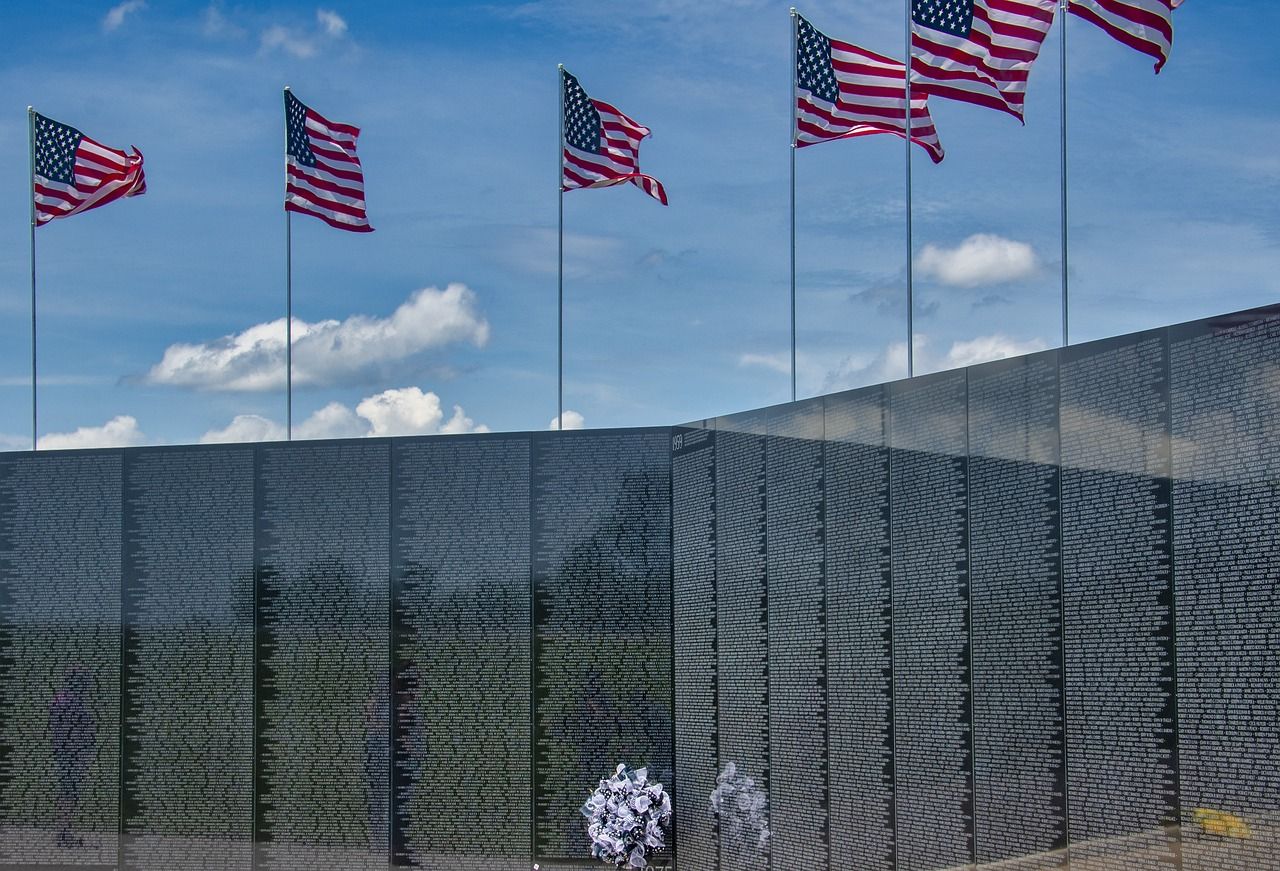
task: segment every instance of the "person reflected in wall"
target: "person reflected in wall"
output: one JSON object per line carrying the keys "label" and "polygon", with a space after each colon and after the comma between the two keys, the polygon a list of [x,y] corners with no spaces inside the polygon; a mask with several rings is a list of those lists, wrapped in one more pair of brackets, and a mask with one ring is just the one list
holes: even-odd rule
{"label": "person reflected in wall", "polygon": [[631,758],[635,759],[634,767],[644,766],[648,769],[650,781],[671,784],[673,779],[672,715],[670,705],[656,697],[638,690],[630,698],[628,709],[633,712],[638,730],[631,740],[641,740],[641,745],[631,751]]}
{"label": "person reflected in wall", "polygon": [[49,727],[56,780],[55,805],[54,809],[58,846],[64,848],[83,847],[83,839],[73,834],[74,821],[80,805],[83,786],[97,751],[96,722],[91,706],[92,676],[83,665],[73,664],[65,670],[62,687],[54,692],[49,711]]}
{"label": "person reflected in wall", "polygon": [[589,668],[584,679],[578,715],[569,735],[577,745],[579,772],[586,777],[598,776],[598,772],[610,773],[615,763],[609,762],[620,747],[621,732],[620,713],[612,702],[601,671],[596,668]]}

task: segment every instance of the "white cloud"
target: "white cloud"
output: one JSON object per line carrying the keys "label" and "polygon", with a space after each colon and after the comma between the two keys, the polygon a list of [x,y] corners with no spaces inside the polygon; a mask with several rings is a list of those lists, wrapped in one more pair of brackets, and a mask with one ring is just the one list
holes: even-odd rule
{"label": "white cloud", "polygon": [[[577,430],[585,428],[585,418],[579,412],[571,410],[565,410],[563,414],[565,430]],[[555,430],[559,429],[560,416],[551,419],[548,429]]]}
{"label": "white cloud", "polygon": [[791,369],[790,359],[787,355],[779,353],[772,354],[744,353],[739,356],[738,363],[739,367],[762,367],[786,375],[790,375]]}
{"label": "white cloud", "polygon": [[[906,342],[896,342],[888,345],[877,354],[857,353],[849,355],[840,360],[828,372],[822,383],[821,393],[828,393],[890,381],[906,377],[907,371]],[[927,338],[918,334],[915,338],[916,351],[918,356],[922,345],[927,343]]]}
{"label": "white cloud", "polygon": [[356,413],[370,422],[370,434],[376,436],[391,436],[424,433],[437,431],[443,415],[438,396],[432,392],[423,393],[417,386],[398,389],[390,389],[364,399],[357,405]]}
{"label": "white cloud", "polygon": [[319,52],[322,42],[342,40],[346,37],[348,30],[348,23],[335,11],[319,8],[316,12],[316,22],[314,26],[298,27],[289,27],[279,24],[273,25],[264,30],[261,35],[261,48],[263,52],[281,50],[299,59],[311,58]]}
{"label": "white cloud", "polygon": [[54,450],[133,446],[144,442],[145,436],[139,429],[135,417],[120,414],[101,426],[93,427],[81,427],[70,433],[50,433],[38,438],[38,447],[43,450]]}
{"label": "white cloud", "polygon": [[[361,400],[354,410],[338,402],[332,402],[315,412],[293,430],[296,439],[350,438],[433,434],[480,433],[489,432],[489,427],[475,423],[460,406],[454,404],[452,416],[446,421],[438,395],[431,391],[423,392],[418,386],[386,390]],[[208,431],[199,439],[200,443],[247,442],[286,439],[285,426],[257,414],[237,415],[227,427]]]}
{"label": "white cloud", "polygon": [[483,433],[491,431],[486,425],[476,425],[474,421],[465,414],[461,406],[454,404],[452,417],[439,428],[440,433],[445,434]]}
{"label": "white cloud", "polygon": [[1034,275],[1039,270],[1039,261],[1034,250],[1029,244],[1008,239],[992,234],[974,234],[953,248],[945,248],[932,244],[926,244],[915,258],[915,268],[924,277],[931,277],[947,285],[969,288],[1018,280]]}
{"label": "white cloud", "polygon": [[295,429],[297,437],[301,439],[351,438],[367,435],[368,428],[350,408],[338,402],[331,402],[315,412]]}
{"label": "white cloud", "polygon": [[937,369],[948,369],[964,367],[984,362],[1035,353],[1048,347],[1044,340],[1037,338],[1026,341],[1021,341],[999,334],[995,334],[966,341],[955,342]]}
{"label": "white cloud", "polygon": [[331,10],[322,9],[318,9],[316,14],[317,19],[321,26],[328,35],[335,38],[343,36],[348,31],[348,26],[345,20],[335,12]]}
{"label": "white cloud", "polygon": [[233,443],[283,440],[286,436],[285,427],[257,414],[236,415],[226,428],[207,431],[199,440],[200,444],[219,443]]}
{"label": "white cloud", "polygon": [[31,440],[29,435],[24,436],[8,434],[0,434],[0,452],[9,451],[24,451],[31,449]]}
{"label": "white cloud", "polygon": [[[296,386],[354,383],[379,373],[380,368],[447,345],[465,341],[482,348],[489,339],[489,323],[477,309],[475,294],[465,285],[455,283],[442,290],[430,287],[417,291],[388,318],[354,315],[342,321],[332,320],[310,323],[293,319],[293,381]],[[281,318],[208,343],[171,345],[144,378],[149,383],[218,391],[260,391],[280,389],[285,383],[285,320]]]}
{"label": "white cloud", "polygon": [[281,25],[274,25],[263,31],[261,38],[261,47],[264,52],[273,50],[280,49],[296,58],[306,59],[315,55],[317,51],[316,43],[307,35],[295,32]]}
{"label": "white cloud", "polygon": [[[1034,353],[1048,347],[1047,343],[1039,338],[1021,341],[998,333],[969,340],[954,342],[944,355],[932,352],[930,336],[918,333],[914,338],[914,370],[917,375],[930,372],[950,370],[989,361]],[[905,378],[907,373],[907,342],[894,342],[875,355],[859,354],[849,355],[837,363],[828,373],[823,383],[822,392],[832,392]]]}
{"label": "white cloud", "polygon": [[146,8],[146,0],[125,0],[109,10],[102,21],[103,31],[110,32],[117,30],[124,22],[128,15]]}

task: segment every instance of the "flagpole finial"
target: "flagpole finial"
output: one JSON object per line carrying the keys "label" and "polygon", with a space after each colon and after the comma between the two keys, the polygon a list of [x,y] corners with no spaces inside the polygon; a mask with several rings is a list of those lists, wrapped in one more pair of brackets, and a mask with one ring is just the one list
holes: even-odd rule
{"label": "flagpole finial", "polygon": [[789,12],[792,17],[795,17],[797,13],[797,8],[793,6],[792,8],[791,6]]}
{"label": "flagpole finial", "polygon": [[557,65],[559,70],[563,71],[565,68],[563,63],[561,63]]}
{"label": "flagpole finial", "polygon": [[287,85],[283,88],[284,92],[291,92],[291,86]]}
{"label": "flagpole finial", "polygon": [[35,114],[35,110],[33,106],[29,105],[27,109],[28,114]]}

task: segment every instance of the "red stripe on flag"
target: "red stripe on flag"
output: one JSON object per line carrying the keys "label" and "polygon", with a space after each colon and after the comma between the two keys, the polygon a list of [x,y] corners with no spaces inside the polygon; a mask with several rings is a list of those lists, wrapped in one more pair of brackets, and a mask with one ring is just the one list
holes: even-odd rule
{"label": "red stripe on flag", "polygon": [[362,224],[351,224],[340,221],[323,211],[306,208],[298,205],[290,201],[286,201],[284,210],[316,217],[335,228],[355,232],[371,232],[375,229],[366,223]]}
{"label": "red stripe on flag", "polygon": [[586,97],[599,115],[601,129],[598,149],[595,153],[574,148],[566,143],[562,150],[562,188],[567,190],[610,186],[630,182],[666,206],[668,201],[664,187],[654,178],[639,172],[639,147],[641,140],[650,135],[650,130],[624,114],[610,104]]}
{"label": "red stripe on flag", "polygon": [[[135,149],[130,153],[106,147],[81,134],[71,170],[74,180],[71,185],[51,180],[37,174],[32,178],[33,196],[37,227],[52,220],[90,211],[123,198],[140,195],[146,192],[143,155]],[[48,121],[41,116],[38,122]]]}
{"label": "red stripe on flag", "polygon": [[1169,0],[1137,0],[1142,6],[1111,0],[1069,0],[1068,10],[1076,16],[1097,26],[1117,41],[1155,59],[1155,73],[1159,73],[1168,59],[1173,40],[1172,10],[1176,4]]}
{"label": "red stripe on flag", "polygon": [[[314,166],[307,166],[290,156],[286,155],[286,210],[319,218],[335,228],[357,232],[369,232],[375,228],[369,227],[365,197],[363,169],[357,153],[358,127],[328,120],[303,103],[305,118],[300,127],[307,137],[307,146],[315,158]],[[286,97],[286,124],[290,101]]]}
{"label": "red stripe on flag", "polygon": [[[803,86],[797,86],[795,113],[795,146],[804,147],[822,142],[886,133],[905,138],[907,125],[906,70],[904,63],[863,49],[853,44],[825,37],[806,20],[800,19],[807,41],[815,35],[829,40],[831,69],[836,85],[836,99],[834,103],[812,93]],[[924,148],[934,163],[941,162],[944,154],[923,93],[913,93],[910,108],[912,141]],[[797,68],[813,64],[813,43],[806,46],[797,44]]]}
{"label": "red stripe on flag", "polygon": [[1053,20],[1057,5],[1056,0],[974,0],[972,28],[966,36],[958,36],[912,22],[912,86],[929,95],[959,100],[1008,112],[1021,120],[1029,71],[1036,58]]}

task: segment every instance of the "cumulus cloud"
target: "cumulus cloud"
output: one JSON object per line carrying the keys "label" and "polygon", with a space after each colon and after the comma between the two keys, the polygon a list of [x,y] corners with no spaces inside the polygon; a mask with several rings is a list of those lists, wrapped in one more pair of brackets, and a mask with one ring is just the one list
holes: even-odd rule
{"label": "cumulus cloud", "polygon": [[999,334],[991,335],[954,343],[937,369],[950,369],[973,365],[984,362],[1034,353],[1049,347],[1042,339],[1036,338],[1024,342]]}
{"label": "cumulus cloud", "polygon": [[[578,412],[571,410],[566,410],[563,412],[564,424],[563,429],[568,430],[577,430],[585,428],[585,419],[583,415]],[[548,428],[551,430],[559,430],[560,417],[558,416],[551,420]]]}
{"label": "cumulus cloud", "polygon": [[[944,354],[932,350],[929,335],[917,334],[914,338],[914,366],[917,374],[954,369],[994,360],[1034,353],[1049,347],[1040,337],[1022,341],[998,334],[954,342]],[[827,373],[823,383],[823,392],[837,391],[904,378],[907,373],[907,342],[894,342],[875,355],[857,354],[845,357]]]}
{"label": "cumulus cloud", "polygon": [[491,431],[486,425],[476,425],[474,421],[465,414],[461,406],[454,404],[453,413],[449,420],[440,426],[439,433],[446,434],[482,433]]}
{"label": "cumulus cloud", "polygon": [[[293,381],[296,386],[360,383],[384,373],[384,367],[451,344],[466,342],[482,348],[489,339],[489,323],[477,309],[475,293],[464,285],[455,283],[442,290],[430,287],[417,291],[388,318],[354,315],[342,321],[328,320],[312,323],[293,319]],[[148,383],[217,391],[260,391],[281,389],[285,381],[285,319],[280,318],[210,342],[172,344],[144,378]]]}
{"label": "cumulus cloud", "polygon": [[1039,270],[1039,259],[1030,244],[1007,239],[994,234],[974,234],[952,249],[930,244],[925,245],[915,258],[915,268],[923,277],[931,277],[944,284],[959,287],[970,288],[1014,281],[1033,276]]}
{"label": "cumulus cloud", "polygon": [[367,435],[369,430],[367,423],[363,421],[348,407],[336,401],[329,403],[315,412],[298,426],[296,430],[297,437],[303,439],[352,438]]}
{"label": "cumulus cloud", "polygon": [[[340,402],[330,402],[294,428],[295,439],[316,439],[489,432],[488,426],[476,424],[459,405],[452,406],[452,415],[446,420],[438,394],[415,387],[388,389],[360,400],[354,411]],[[246,442],[280,440],[286,437],[285,427],[270,419],[254,414],[237,415],[226,428],[209,430],[200,439],[200,443]]]}
{"label": "cumulus cloud", "polygon": [[488,427],[475,425],[459,405],[454,405],[452,417],[446,423],[439,398],[434,392],[423,392],[417,386],[388,390],[362,400],[356,407],[356,413],[370,423],[370,436],[388,436],[437,433],[489,432]]}
{"label": "cumulus cloud", "polygon": [[199,440],[200,444],[252,442],[284,440],[286,436],[285,427],[259,415],[246,414],[235,416],[227,427],[208,431]]}
{"label": "cumulus cloud", "polygon": [[50,433],[38,438],[38,448],[44,450],[83,449],[88,448],[125,447],[143,444],[145,437],[134,417],[126,415],[118,415],[99,427],[81,427],[70,433]]}
{"label": "cumulus cloud", "polygon": [[105,32],[112,32],[121,27],[128,15],[146,8],[146,0],[125,0],[109,10],[102,21],[102,27]]}

